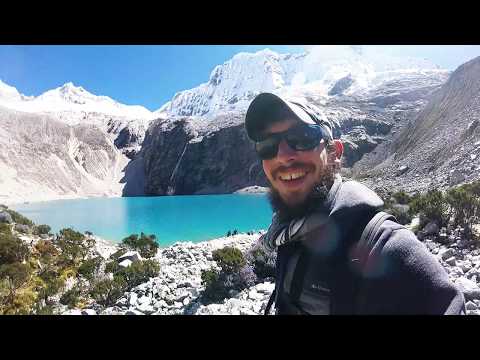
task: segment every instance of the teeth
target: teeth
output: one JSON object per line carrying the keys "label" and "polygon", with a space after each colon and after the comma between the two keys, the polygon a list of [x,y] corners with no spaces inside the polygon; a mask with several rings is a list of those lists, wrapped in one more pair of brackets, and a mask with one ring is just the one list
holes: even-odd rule
{"label": "teeth", "polygon": [[305,176],[307,174],[304,172],[298,172],[296,173],[283,174],[279,175],[280,180],[289,181],[297,179]]}

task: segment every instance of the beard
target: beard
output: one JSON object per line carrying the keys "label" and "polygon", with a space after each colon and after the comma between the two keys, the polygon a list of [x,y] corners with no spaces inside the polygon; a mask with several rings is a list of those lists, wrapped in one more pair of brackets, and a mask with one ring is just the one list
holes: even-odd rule
{"label": "beard", "polygon": [[333,173],[324,173],[321,178],[312,188],[307,194],[304,200],[293,205],[286,203],[277,190],[269,182],[269,188],[270,190],[267,195],[273,211],[278,213],[280,221],[288,221],[306,216],[307,214],[319,209],[324,205],[327,198],[328,192],[333,183]]}

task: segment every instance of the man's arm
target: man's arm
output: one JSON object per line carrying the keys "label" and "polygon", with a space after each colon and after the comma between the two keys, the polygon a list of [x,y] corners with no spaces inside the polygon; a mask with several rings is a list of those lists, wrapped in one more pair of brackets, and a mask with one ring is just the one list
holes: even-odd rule
{"label": "man's arm", "polygon": [[368,271],[369,284],[366,293],[364,313],[399,314],[465,314],[465,302],[463,294],[450,280],[446,271],[439,262],[416,237],[412,232],[390,221],[386,221],[378,241],[379,246],[374,249],[374,253]]}

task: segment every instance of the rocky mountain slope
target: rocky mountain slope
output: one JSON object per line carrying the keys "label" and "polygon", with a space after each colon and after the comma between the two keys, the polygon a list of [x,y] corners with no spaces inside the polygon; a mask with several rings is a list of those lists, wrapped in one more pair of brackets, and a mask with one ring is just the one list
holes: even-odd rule
{"label": "rocky mountain slope", "polygon": [[410,192],[417,190],[424,191],[432,187],[443,188],[479,179],[480,175],[479,155],[480,149],[480,135],[478,126],[480,119],[480,56],[464,64],[454,71],[445,84],[433,94],[421,112],[407,121],[404,128],[389,141],[378,147],[375,152],[367,155],[355,165],[354,171],[358,176],[365,177],[366,183],[386,188],[401,188]]}
{"label": "rocky mountain slope", "polygon": [[88,124],[67,125],[47,114],[41,115],[0,108],[0,201],[6,203],[11,202],[47,200],[54,198],[69,198],[91,196],[117,196],[121,193],[123,185],[120,181],[123,176],[123,171],[129,159],[120,152],[106,134],[94,125]]}

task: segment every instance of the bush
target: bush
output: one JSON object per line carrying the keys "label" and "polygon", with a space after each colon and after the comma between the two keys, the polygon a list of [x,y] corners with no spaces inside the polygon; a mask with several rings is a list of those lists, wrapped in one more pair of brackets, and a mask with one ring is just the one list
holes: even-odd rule
{"label": "bush", "polygon": [[89,292],[90,296],[99,304],[105,306],[110,306],[114,304],[124,293],[127,289],[126,290],[127,285],[125,281],[122,277],[114,277],[114,280],[109,279],[105,279],[97,281],[92,287]]}
{"label": "bush", "polygon": [[427,223],[432,221],[437,223],[437,225],[441,227],[447,225],[449,220],[449,207],[445,197],[441,191],[437,190],[429,190],[426,194],[416,197],[411,203],[411,209],[413,213],[420,213],[420,227],[424,227]]}
{"label": "bush", "polygon": [[246,256],[247,262],[253,266],[253,270],[256,275],[260,280],[264,280],[270,278],[275,278],[276,256],[276,251],[268,252],[259,244],[255,244],[247,253]]}
{"label": "bush", "polygon": [[138,261],[134,262],[128,267],[122,268],[113,274],[115,278],[122,278],[125,280],[126,284],[128,290],[149,280],[149,278],[157,276],[160,269],[159,264],[154,260],[145,260],[143,261]]}
{"label": "bush", "polygon": [[3,234],[7,234],[11,235],[11,228],[9,224],[5,223],[0,223],[0,235]]}
{"label": "bush", "polygon": [[86,238],[83,234],[76,231],[70,228],[62,229],[55,239],[55,243],[60,249],[62,254],[61,255],[65,262],[70,264],[74,264],[80,261],[85,259],[88,254],[93,247],[95,242],[93,239]]}
{"label": "bush", "polygon": [[30,255],[30,251],[27,245],[21,240],[15,236],[10,233],[0,233],[0,264],[12,263],[17,262],[22,262]]}
{"label": "bush", "polygon": [[95,275],[99,270],[103,260],[101,257],[94,257],[83,262],[78,269],[78,273],[86,279],[92,281],[95,276]]}
{"label": "bush", "polygon": [[51,230],[51,228],[49,225],[43,224],[34,227],[34,234],[38,235],[45,234],[49,234]]}
{"label": "bush", "polygon": [[9,209],[5,209],[11,216],[14,223],[30,226],[34,226],[34,223],[29,219],[25,217],[19,213],[13,210]]}
{"label": "bush", "polygon": [[83,289],[79,286],[76,286],[71,289],[67,291],[61,296],[60,301],[61,304],[66,305],[70,308],[75,308],[80,301],[83,293]]}
{"label": "bush", "polygon": [[207,303],[220,301],[229,296],[230,291],[240,291],[255,284],[257,279],[253,267],[247,264],[245,258],[240,250],[232,247],[224,247],[226,248],[215,250],[212,254],[213,258],[221,269],[219,273],[216,269],[203,270],[201,274],[202,284],[206,287],[202,295],[202,300]]}
{"label": "bush", "polygon": [[110,273],[114,273],[118,272],[121,268],[116,260],[114,260],[107,263],[106,262],[105,268],[105,272]]}
{"label": "bush", "polygon": [[477,184],[468,184],[463,186],[449,189],[446,195],[446,200],[450,207],[453,224],[456,226],[461,226],[471,234],[471,226],[478,221],[478,219],[480,212],[480,196],[477,194],[478,190]]}
{"label": "bush", "polygon": [[403,191],[401,191],[394,193],[392,196],[395,201],[399,204],[406,205],[411,201],[411,197]]}
{"label": "bush", "polygon": [[215,250],[212,254],[213,259],[222,270],[227,273],[238,272],[240,268],[246,265],[246,261],[242,253],[239,249],[232,247],[226,247],[224,248]]}
{"label": "bush", "polygon": [[139,252],[142,257],[146,258],[150,258],[155,256],[158,249],[158,245],[155,240],[156,238],[154,234],[147,236],[142,232],[139,239],[138,234],[133,234],[123,239],[122,242],[123,245],[131,249]]}

